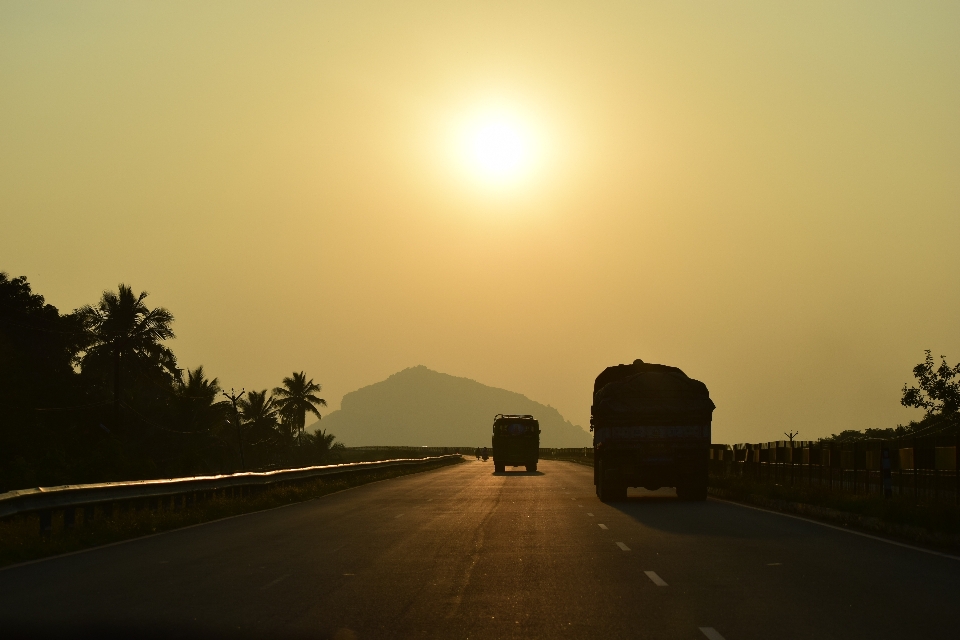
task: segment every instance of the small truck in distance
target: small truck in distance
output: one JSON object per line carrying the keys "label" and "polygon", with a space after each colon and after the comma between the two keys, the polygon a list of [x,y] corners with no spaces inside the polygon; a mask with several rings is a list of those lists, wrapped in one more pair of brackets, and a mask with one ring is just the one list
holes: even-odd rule
{"label": "small truck in distance", "polygon": [[492,448],[495,472],[500,473],[504,472],[507,466],[524,466],[528,472],[536,472],[539,455],[539,442],[540,430],[538,421],[531,415],[514,415],[496,414],[493,426]]}
{"label": "small truck in distance", "polygon": [[636,360],[631,364],[608,367],[596,378],[591,411],[591,429],[594,433],[594,480],[598,497],[605,502],[625,500],[628,487],[642,487],[653,490],[663,487],[675,487],[681,500],[706,500],[712,413],[715,408],[705,384],[689,377],[679,368]]}

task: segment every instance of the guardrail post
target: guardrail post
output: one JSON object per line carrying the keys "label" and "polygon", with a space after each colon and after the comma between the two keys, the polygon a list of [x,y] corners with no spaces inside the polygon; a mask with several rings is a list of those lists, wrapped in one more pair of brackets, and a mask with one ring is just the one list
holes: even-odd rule
{"label": "guardrail post", "polygon": [[75,527],[76,517],[76,508],[72,507],[68,507],[64,509],[64,529],[72,529]]}
{"label": "guardrail post", "polygon": [[829,446],[829,450],[828,457],[829,455],[828,474],[828,487],[831,491],[833,488],[833,472],[834,458],[833,454],[834,448],[834,444],[832,440]]}
{"label": "guardrail post", "polygon": [[84,526],[86,526],[94,521],[95,515],[95,505],[86,505],[83,510],[83,522]]}
{"label": "guardrail post", "polygon": [[890,451],[888,446],[884,444],[881,450],[881,467],[883,494],[884,499],[890,499],[892,495],[891,464]]}
{"label": "guardrail post", "polygon": [[45,536],[50,534],[52,530],[52,510],[46,509],[38,512],[40,535]]}
{"label": "guardrail post", "polygon": [[913,500],[920,500],[920,484],[917,477],[917,439],[915,435],[912,443],[913,449]]}

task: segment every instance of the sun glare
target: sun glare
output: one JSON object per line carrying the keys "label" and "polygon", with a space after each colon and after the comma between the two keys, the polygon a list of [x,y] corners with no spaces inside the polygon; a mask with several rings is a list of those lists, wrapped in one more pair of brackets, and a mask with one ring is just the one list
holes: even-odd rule
{"label": "sun glare", "polygon": [[461,127],[460,142],[460,151],[470,174],[484,183],[494,186],[504,186],[518,182],[527,176],[533,167],[535,146],[531,129],[520,118],[504,112],[485,112],[468,119]]}

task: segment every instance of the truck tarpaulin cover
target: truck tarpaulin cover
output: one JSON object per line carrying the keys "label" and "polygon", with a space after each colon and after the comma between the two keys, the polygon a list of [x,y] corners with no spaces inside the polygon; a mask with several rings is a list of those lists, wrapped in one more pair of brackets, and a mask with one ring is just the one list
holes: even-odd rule
{"label": "truck tarpaulin cover", "polygon": [[[608,367],[596,378],[592,411],[594,424],[602,428],[631,427],[647,427],[656,431],[673,426],[680,427],[709,428],[715,406],[711,400],[706,385],[697,380],[690,378],[679,368],[664,365],[647,363],[637,360],[633,364]],[[648,434],[645,430],[634,433],[632,437],[658,438],[654,431]],[[661,437],[694,436],[690,433],[664,433]]]}

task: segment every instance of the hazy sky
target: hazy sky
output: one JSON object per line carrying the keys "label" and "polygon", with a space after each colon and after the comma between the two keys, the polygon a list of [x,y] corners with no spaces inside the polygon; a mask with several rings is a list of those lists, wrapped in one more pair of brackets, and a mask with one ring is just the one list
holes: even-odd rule
{"label": "hazy sky", "polygon": [[[593,379],[603,367],[637,358],[676,365],[708,385],[716,403],[714,442],[773,440],[796,428],[805,440],[847,428],[892,427],[920,414],[899,406],[900,391],[926,348],[960,360],[960,3],[483,2],[93,3],[3,2],[0,13],[0,270],[27,276],[36,289],[64,311],[96,300],[103,289],[127,282],[176,314],[174,348],[184,366],[203,364],[228,387],[271,388],[289,371],[303,369],[321,383],[332,410],[345,393],[417,364],[526,394],[586,426]],[[484,173],[475,141],[490,131],[504,133],[509,162]]]}

